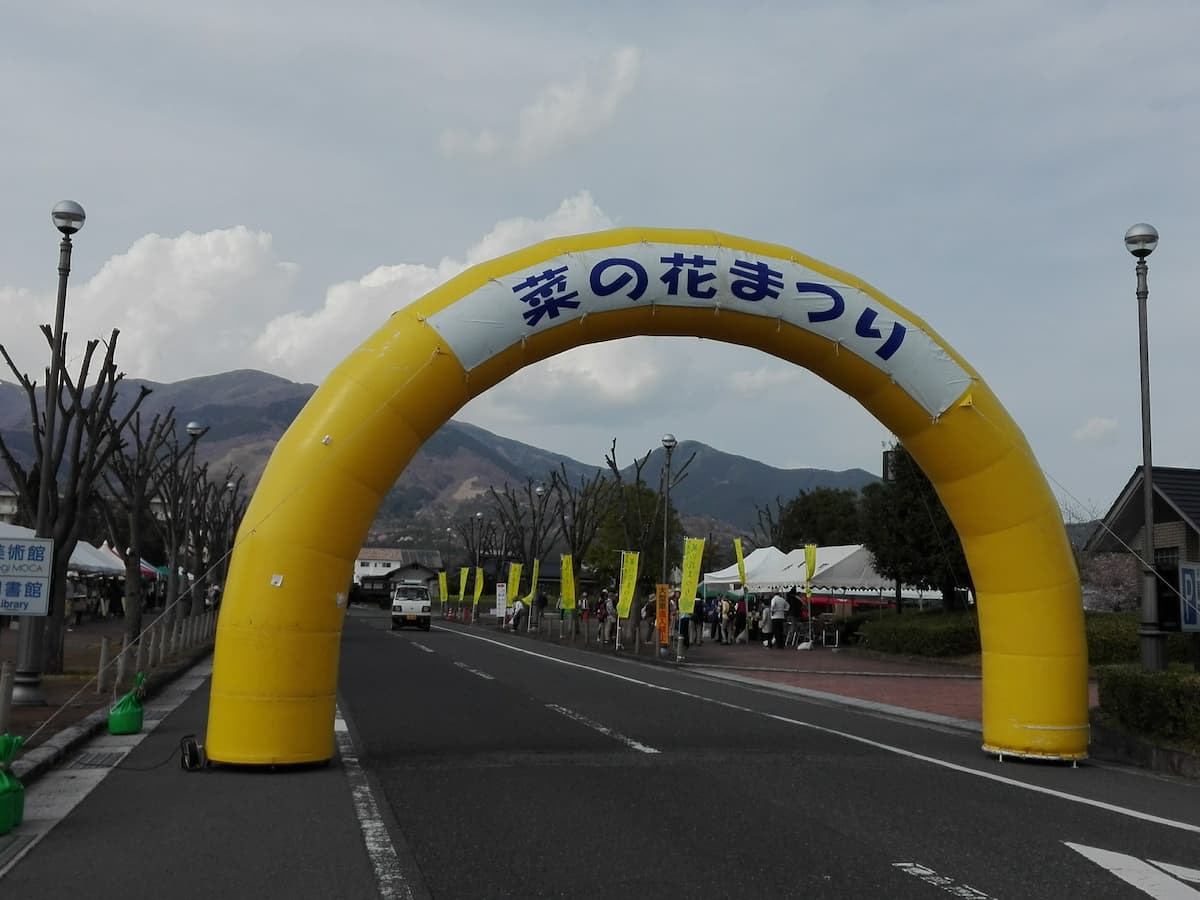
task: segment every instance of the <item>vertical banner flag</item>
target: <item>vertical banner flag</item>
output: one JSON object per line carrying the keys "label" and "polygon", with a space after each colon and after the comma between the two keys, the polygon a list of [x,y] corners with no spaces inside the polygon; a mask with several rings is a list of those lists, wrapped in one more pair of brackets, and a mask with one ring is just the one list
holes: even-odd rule
{"label": "vertical banner flag", "polygon": [[734,545],[739,576],[743,586],[743,591],[745,590],[746,580],[746,574],[741,539],[739,538],[734,540]]}
{"label": "vertical banner flag", "polygon": [[447,574],[444,570],[438,573],[438,576],[441,603],[444,610],[448,602],[449,593],[448,592]]}
{"label": "vertical banner flag", "polygon": [[532,576],[529,594],[526,596],[525,600],[528,605],[532,605],[536,599],[539,578],[540,564],[540,560],[535,559],[532,566]]}
{"label": "vertical banner flag", "polygon": [[464,600],[467,581],[468,581],[469,569],[468,567],[462,567],[460,570],[460,581],[458,595],[458,604],[461,606]]}
{"label": "vertical banner flag", "polygon": [[813,544],[809,544],[805,546],[805,564],[806,568],[805,591],[806,598],[811,598],[811,581],[815,572],[816,564],[816,555],[817,547]]}
{"label": "vertical banner flag", "polygon": [[680,590],[679,609],[680,615],[693,615],[697,590],[699,584],[701,564],[705,541],[703,538],[686,538],[682,569],[682,577]]}
{"label": "vertical banner flag", "polygon": [[573,563],[571,554],[561,554],[561,570],[562,610],[573,611],[576,607],[575,585],[573,573]]}
{"label": "vertical banner flag", "polygon": [[521,563],[510,563],[507,585],[507,596],[514,599],[519,597],[519,589],[523,564]]}
{"label": "vertical banner flag", "polygon": [[477,607],[483,591],[484,585],[484,570],[480,567],[476,567],[475,572],[474,599],[474,606]]}
{"label": "vertical banner flag", "polygon": [[655,625],[658,635],[660,644],[666,646],[670,641],[670,612],[669,608],[670,590],[669,584],[656,584],[655,593]]}
{"label": "vertical banner flag", "polygon": [[617,610],[619,618],[628,618],[636,589],[636,585],[639,565],[639,552],[633,551],[622,551],[621,577],[619,590]]}

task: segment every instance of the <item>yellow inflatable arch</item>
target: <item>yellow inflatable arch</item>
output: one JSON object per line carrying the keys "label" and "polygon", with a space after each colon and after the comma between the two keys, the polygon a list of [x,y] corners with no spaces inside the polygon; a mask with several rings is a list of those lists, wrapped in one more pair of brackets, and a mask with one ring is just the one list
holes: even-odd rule
{"label": "yellow inflatable arch", "polygon": [[1059,509],[1021,431],[975,371],[922,320],[859,279],[790,249],[705,230],[622,229],[552,240],[472,268],[398,312],[332,372],[278,443],[239,530],[218,625],[206,749],[212,761],[235,764],[294,764],[328,760],[334,755],[333,723],[341,631],[353,565],[381,500],[423,442],[468,401],[525,366],[577,346],[637,335],[694,336],[753,347],[806,368],[854,397],[902,442],[932,481],[960,534],[976,588],[983,656],[983,749],[990,752],[1066,759],[1086,756],[1088,740],[1087,664],[1079,581]]}

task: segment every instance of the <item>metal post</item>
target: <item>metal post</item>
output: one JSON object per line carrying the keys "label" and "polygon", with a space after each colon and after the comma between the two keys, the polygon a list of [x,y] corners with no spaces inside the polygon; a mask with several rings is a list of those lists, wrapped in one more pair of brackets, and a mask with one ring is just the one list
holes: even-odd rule
{"label": "metal post", "polygon": [[1136,264],[1139,335],[1139,354],[1143,471],[1143,563],[1140,635],[1142,666],[1145,671],[1158,671],[1166,668],[1165,647],[1165,635],[1159,628],[1155,563],[1153,495],[1147,311],[1148,287],[1147,281],[1148,267],[1145,258],[1141,256]]}
{"label": "metal post", "polygon": [[[662,444],[666,452],[664,488],[662,578],[661,583],[668,586],[668,543],[671,477],[671,456],[677,444],[676,436],[668,433],[662,437]],[[660,653],[665,651],[669,644],[669,629],[666,638],[660,635],[658,642],[661,646]]]}
{"label": "metal post", "polygon": [[99,694],[104,693],[107,671],[110,661],[110,640],[107,636],[103,636],[101,640],[99,664],[96,682],[96,692]]}
{"label": "metal post", "polygon": [[122,643],[120,652],[117,658],[117,665],[116,678],[114,687],[119,689],[120,685],[124,683],[128,662],[128,653],[127,655],[128,645],[126,639],[122,639]]}
{"label": "metal post", "polygon": [[10,662],[6,661],[0,663],[0,734],[7,733],[13,698],[13,670]]}
{"label": "metal post", "polygon": [[[50,511],[50,490],[57,490],[57,480],[51,471],[61,379],[63,335],[67,286],[70,269],[72,243],[69,233],[64,235],[60,245],[59,276],[54,325],[52,335],[51,361],[44,402],[45,425],[41,449],[37,505],[36,536],[40,538],[53,538]],[[18,636],[18,657],[14,680],[13,704],[23,706],[44,705],[46,701],[41,689],[41,670],[45,616],[26,616],[21,620]],[[55,585],[51,580],[51,600]]]}

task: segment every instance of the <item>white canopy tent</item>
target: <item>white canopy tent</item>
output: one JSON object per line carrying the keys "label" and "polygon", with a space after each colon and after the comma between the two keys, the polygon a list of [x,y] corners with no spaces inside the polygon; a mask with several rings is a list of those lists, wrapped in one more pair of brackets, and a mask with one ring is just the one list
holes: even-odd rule
{"label": "white canopy tent", "polygon": [[[124,573],[124,566],[109,553],[103,551],[91,544],[81,540],[77,542],[70,558],[69,569],[76,572],[91,575],[119,575]],[[29,539],[35,537],[36,531],[32,529],[7,523],[0,522],[0,539],[9,538]]]}
{"label": "white canopy tent", "polygon": [[[759,573],[769,571],[783,564],[786,559],[786,555],[773,546],[756,549],[744,557],[747,582],[752,582],[759,577]],[[703,584],[706,591],[732,591],[735,585],[741,585],[741,576],[736,563],[712,573],[704,573]]]}

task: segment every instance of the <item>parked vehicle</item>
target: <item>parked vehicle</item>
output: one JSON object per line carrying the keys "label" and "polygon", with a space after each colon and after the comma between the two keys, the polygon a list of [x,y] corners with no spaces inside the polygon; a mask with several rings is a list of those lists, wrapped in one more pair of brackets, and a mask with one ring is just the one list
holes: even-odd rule
{"label": "parked vehicle", "polygon": [[428,587],[422,582],[401,582],[393,586],[391,597],[391,629],[394,630],[409,625],[417,626],[427,631],[431,628],[431,603]]}

